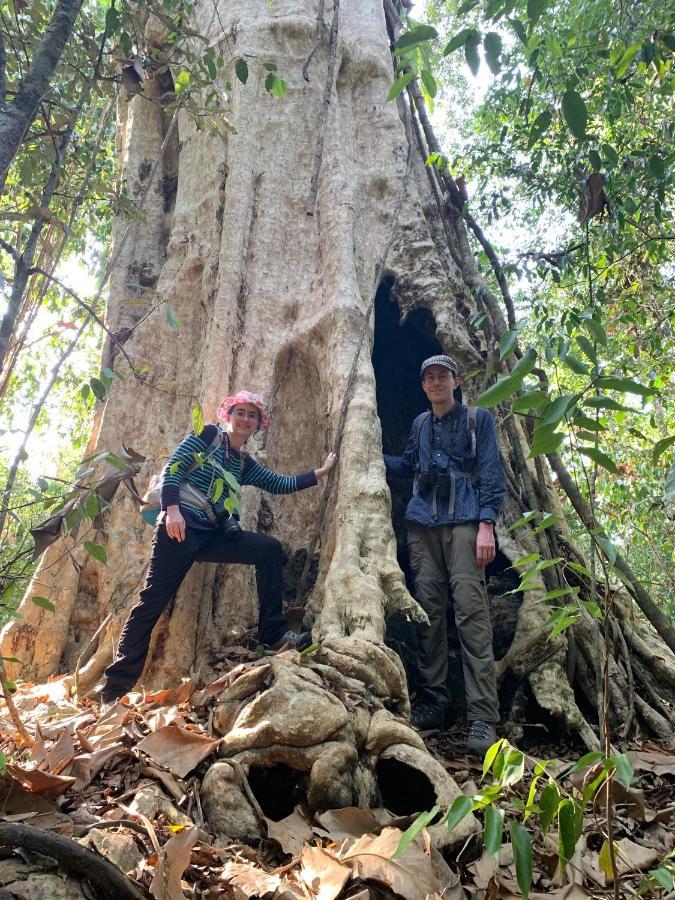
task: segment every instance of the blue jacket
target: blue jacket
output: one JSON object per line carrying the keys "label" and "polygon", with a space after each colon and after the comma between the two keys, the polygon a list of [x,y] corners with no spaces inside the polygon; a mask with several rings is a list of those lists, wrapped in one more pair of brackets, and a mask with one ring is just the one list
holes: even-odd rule
{"label": "blue jacket", "polygon": [[[496,522],[506,488],[494,423],[489,411],[477,408],[475,457],[471,455],[471,441],[467,418],[468,408],[456,401],[452,409],[440,419],[427,411],[414,419],[408,441],[402,456],[384,455],[387,473],[402,478],[414,478],[413,493],[406,511],[406,520],[428,527],[447,524],[456,524],[484,519]],[[444,491],[437,490],[434,504],[434,490],[419,486],[419,473],[427,471],[432,460],[439,469],[450,472],[450,488]]]}

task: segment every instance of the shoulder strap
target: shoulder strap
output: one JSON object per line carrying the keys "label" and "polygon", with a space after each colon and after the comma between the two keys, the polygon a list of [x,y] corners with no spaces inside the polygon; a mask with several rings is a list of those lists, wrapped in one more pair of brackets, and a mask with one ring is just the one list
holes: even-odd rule
{"label": "shoulder strap", "polygon": [[472,406],[467,409],[467,425],[469,433],[471,445],[471,449],[470,456],[475,459],[476,455],[476,446],[477,408]]}
{"label": "shoulder strap", "polygon": [[432,413],[428,411],[419,416],[418,419],[417,431],[415,441],[415,456],[416,467],[419,468],[420,438],[421,432],[424,425],[427,421],[431,422]]}
{"label": "shoulder strap", "polygon": [[[204,459],[205,463],[214,456],[223,439],[223,432],[217,424],[216,427],[216,434],[209,445],[207,454]],[[185,477],[192,473],[198,466],[198,462],[193,462],[186,472]]]}

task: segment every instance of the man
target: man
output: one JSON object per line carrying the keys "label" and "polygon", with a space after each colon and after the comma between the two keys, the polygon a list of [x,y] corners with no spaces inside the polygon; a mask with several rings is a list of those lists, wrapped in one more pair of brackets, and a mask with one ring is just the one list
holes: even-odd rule
{"label": "man", "polygon": [[424,360],[421,370],[422,387],[433,407],[415,419],[402,457],[384,455],[388,474],[413,478],[413,494],[405,511],[416,598],[429,617],[430,626],[420,626],[418,664],[420,687],[411,714],[412,725],[421,730],[443,727],[449,699],[447,684],[448,659],[447,626],[448,586],[452,593],[456,626],[461,647],[469,729],[467,752],[482,756],[495,740],[499,713],[491,631],[485,583],[485,567],[496,557],[494,527],[505,491],[505,481],[492,417],[486,409],[467,408],[453,398],[460,382],[457,365],[449,356],[437,355]]}

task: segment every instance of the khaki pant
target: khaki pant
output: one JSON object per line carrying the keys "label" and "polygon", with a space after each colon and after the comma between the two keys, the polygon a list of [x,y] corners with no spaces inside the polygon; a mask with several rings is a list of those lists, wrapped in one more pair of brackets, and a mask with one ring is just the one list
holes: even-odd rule
{"label": "khaki pant", "polygon": [[408,543],[415,584],[415,597],[429,617],[430,626],[419,626],[420,655],[418,665],[421,685],[426,694],[433,694],[445,699],[449,697],[447,685],[448,660],[447,627],[448,587],[452,592],[456,627],[461,647],[468,721],[481,720],[495,723],[499,721],[499,712],[492,642],[492,632],[488,609],[484,570],[477,566],[476,555],[477,523],[428,527],[408,523]]}

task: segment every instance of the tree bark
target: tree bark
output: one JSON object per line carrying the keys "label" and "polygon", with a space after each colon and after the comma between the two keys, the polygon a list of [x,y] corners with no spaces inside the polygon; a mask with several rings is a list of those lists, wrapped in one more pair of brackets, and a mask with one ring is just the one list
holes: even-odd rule
{"label": "tree bark", "polygon": [[70,37],[76,19],[82,6],[82,0],[58,0],[52,18],[31,62],[27,73],[12,101],[8,102],[4,88],[6,75],[4,47],[0,48],[0,85],[3,89],[0,95],[0,193],[3,189],[7,173],[25,134],[34,119],[40,101],[47,91],[66,44]]}
{"label": "tree bark", "polygon": [[[363,348],[354,367],[379,261],[395,227],[385,272],[404,322],[422,309],[433,320],[435,341],[458,361],[461,371],[477,373],[462,385],[469,403],[481,392],[495,334],[507,326],[497,298],[473,289],[482,282],[462,223],[443,218],[405,104],[384,103],[394,77],[382,0],[341,0],[332,100],[324,107],[322,78],[304,79],[302,69],[316,43],[316,1],[220,3],[217,24],[197,8],[195,28],[226,54],[235,34],[237,55],[250,61],[246,86],[233,77],[225,113],[235,129],[215,137],[181,112],[176,139],[165,140],[169,121],[161,107],[140,97],[120,103],[117,139],[125,190],[136,197],[166,143],[143,221],[135,222],[111,276],[106,327],[118,334],[132,328],[124,348],[146,377],[142,385],[128,376],[113,342],[104,350],[104,364],[120,374],[98,414],[88,450],[115,450],[122,441],[150,457],[145,479],[158,470],[188,428],[194,395],[211,421],[221,397],[243,387],[261,392],[271,403],[272,429],[252,440],[251,454],[279,472],[313,469],[333,444],[346,395],[347,403],[339,462],[328,503],[306,618],[323,650],[309,666],[296,659],[271,662],[262,682],[235,684],[218,717],[231,755],[242,766],[286,764],[306,773],[313,803],[372,802],[381,790],[377,766],[426,766],[418,738],[399,720],[409,710],[405,674],[399,656],[384,642],[392,613],[421,616],[398,563],[390,494],[385,477],[373,362]],[[100,678],[135,596],[149,552],[150,535],[129,496],[119,495],[106,518],[107,567],[69,545],[74,564],[63,561],[59,543],[47,552],[21,608],[24,617],[6,628],[1,652],[23,660],[22,676],[35,680],[71,670],[106,616],[112,612],[78,678],[84,691]],[[594,693],[585,690],[597,643],[594,625],[578,636],[578,679],[569,684],[566,637],[547,640],[544,578],[536,576],[537,586],[522,596],[513,637],[497,668],[506,718],[511,701],[542,711],[561,728],[595,750]],[[158,623],[142,684],[165,687],[188,672],[209,675],[209,656],[231,642],[233,629],[250,628],[257,619],[253,573],[244,567],[193,566],[168,614]],[[529,439],[523,422],[495,411],[509,489],[498,531],[503,572],[527,554],[549,547],[530,527],[509,530],[540,493],[547,511],[560,515],[554,545],[572,561],[583,559],[566,530],[561,504],[550,479],[529,460]],[[284,498],[244,492],[244,525],[280,538],[293,566],[301,565],[318,524],[321,496],[316,490]],[[317,713],[294,743],[278,736],[297,732],[294,721],[276,719],[296,691]],[[659,667],[641,655],[641,664],[652,668],[657,696],[669,698],[675,658],[658,642]],[[641,647],[658,644],[627,604],[617,603],[616,618]],[[327,116],[314,217],[307,217],[307,199],[324,108]],[[266,63],[275,63],[290,88],[283,102],[265,92]],[[664,718],[647,695],[633,705],[645,729],[663,728]],[[134,328],[160,296],[170,304],[182,324],[177,334],[156,313]],[[333,700],[345,690],[363,698],[345,719]],[[491,325],[481,334],[468,331],[470,315],[488,310]],[[411,140],[413,168],[396,223],[395,216]],[[314,52],[313,71],[327,71],[329,49],[323,41]],[[55,615],[30,604],[31,593],[47,596],[56,604]],[[230,765],[213,774],[219,790],[234,782]],[[616,665],[616,698],[625,697],[629,684]],[[130,223],[118,221],[113,242],[118,242]],[[630,707],[622,700],[617,718]]]}

